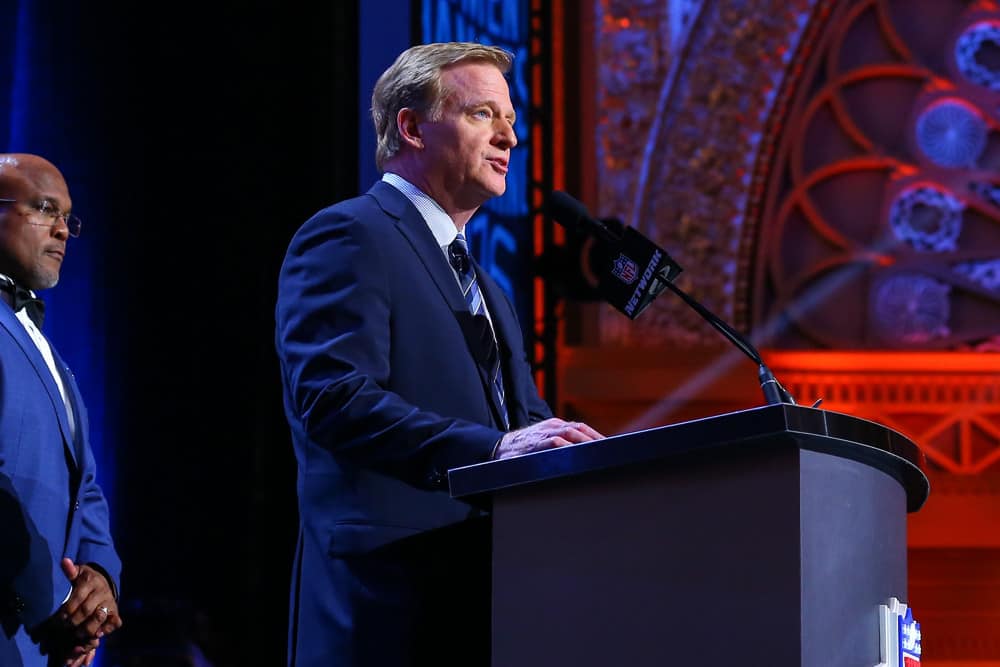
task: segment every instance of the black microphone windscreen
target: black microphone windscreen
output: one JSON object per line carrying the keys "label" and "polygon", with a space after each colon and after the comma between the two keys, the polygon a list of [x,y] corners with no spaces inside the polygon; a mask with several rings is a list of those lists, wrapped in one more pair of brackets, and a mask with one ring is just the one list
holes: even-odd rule
{"label": "black microphone windscreen", "polygon": [[562,191],[552,191],[547,198],[547,214],[572,232],[581,232],[593,237],[604,246],[606,260],[598,272],[598,289],[606,301],[631,319],[635,319],[681,270],[680,266],[659,246],[636,230],[615,220],[610,223],[592,217],[583,203]]}
{"label": "black microphone windscreen", "polygon": [[564,192],[556,190],[551,192],[547,200],[547,211],[548,215],[567,228],[575,230],[580,226],[582,220],[590,218],[589,213],[583,203]]}
{"label": "black microphone windscreen", "polygon": [[592,217],[584,204],[565,192],[556,190],[550,193],[547,199],[546,206],[547,214],[571,233],[577,233],[595,237],[597,239],[606,243],[613,243],[619,241],[621,237],[621,226],[619,222],[615,231],[604,222]]}

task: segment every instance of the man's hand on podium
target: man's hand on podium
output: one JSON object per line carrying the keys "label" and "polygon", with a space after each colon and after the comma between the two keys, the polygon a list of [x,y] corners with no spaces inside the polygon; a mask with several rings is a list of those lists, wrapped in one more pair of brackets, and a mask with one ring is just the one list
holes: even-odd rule
{"label": "man's hand on podium", "polygon": [[502,459],[538,451],[601,439],[606,437],[583,422],[568,422],[558,418],[550,418],[527,427],[506,433],[500,441],[494,454],[494,459]]}

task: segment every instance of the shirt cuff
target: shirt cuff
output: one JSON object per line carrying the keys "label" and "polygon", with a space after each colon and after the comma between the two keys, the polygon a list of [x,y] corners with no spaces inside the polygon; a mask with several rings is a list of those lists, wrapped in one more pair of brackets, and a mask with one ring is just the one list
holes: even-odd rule
{"label": "shirt cuff", "polygon": [[492,449],[488,460],[495,460],[496,458],[497,451],[503,439],[502,435],[497,441]]}

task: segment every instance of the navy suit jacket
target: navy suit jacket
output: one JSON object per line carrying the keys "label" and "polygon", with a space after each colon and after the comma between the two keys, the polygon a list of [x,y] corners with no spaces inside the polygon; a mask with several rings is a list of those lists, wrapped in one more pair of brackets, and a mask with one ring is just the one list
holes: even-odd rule
{"label": "navy suit jacket", "polygon": [[110,535],[108,507],[96,479],[95,463],[89,443],[87,414],[72,373],[53,348],[53,354],[75,416],[76,438],[71,433],[65,405],[49,369],[34,342],[6,303],[0,300],[0,536],[0,626],[0,664],[13,667],[44,666],[47,662],[27,633],[52,615],[67,596],[72,587],[60,569],[60,560],[67,555],[78,563],[95,563],[110,576],[117,591],[121,566]]}
{"label": "navy suit jacket", "polygon": [[[450,527],[469,522],[482,513],[448,495],[446,473],[450,468],[486,461],[502,436],[475,326],[451,267],[418,210],[393,186],[379,181],[363,196],[323,209],[295,233],[280,272],[276,320],[276,345],[281,367],[285,409],[297,458],[300,531],[292,593],[290,663],[297,666],[339,664],[407,664],[405,652],[390,655],[385,644],[403,641],[380,604],[391,605],[401,619],[420,610],[410,594],[399,591],[409,583],[363,569],[378,561],[391,571],[384,554],[421,536],[445,535]],[[552,416],[534,385],[513,306],[492,279],[476,267],[499,345],[512,430]],[[445,541],[420,549],[439,563]],[[390,636],[374,637],[366,624],[380,624]],[[468,558],[485,559],[488,578],[488,553],[469,551]],[[392,567],[411,567],[401,556]]]}

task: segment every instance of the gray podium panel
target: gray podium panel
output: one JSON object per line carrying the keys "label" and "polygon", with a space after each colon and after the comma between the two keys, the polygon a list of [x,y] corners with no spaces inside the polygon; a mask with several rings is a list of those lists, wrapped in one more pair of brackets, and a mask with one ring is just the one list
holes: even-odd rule
{"label": "gray podium panel", "polygon": [[[451,471],[453,487],[466,488],[470,499],[492,505],[494,549],[493,667],[698,665],[839,666],[875,665],[879,662],[877,608],[891,597],[906,600],[906,511],[920,507],[928,492],[918,452],[871,422],[814,410],[804,418],[813,430],[803,430],[798,406],[772,406],[759,410],[764,418],[745,421],[746,411],[589,444]],[[864,434],[871,443],[845,440],[837,428]],[[798,421],[796,429],[778,426],[772,419]]]}

